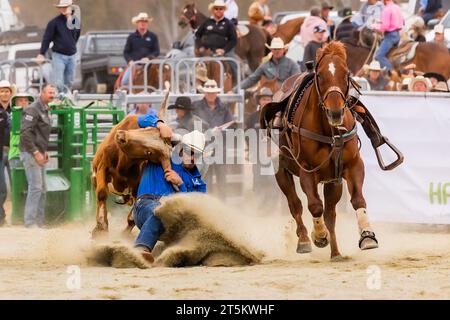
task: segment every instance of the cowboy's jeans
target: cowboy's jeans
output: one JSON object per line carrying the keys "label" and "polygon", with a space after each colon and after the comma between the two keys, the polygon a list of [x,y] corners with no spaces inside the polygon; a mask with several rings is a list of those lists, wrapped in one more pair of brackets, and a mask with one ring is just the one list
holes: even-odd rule
{"label": "cowboy's jeans", "polygon": [[147,248],[151,251],[154,247],[158,240],[160,236],[164,231],[164,228],[162,224],[160,219],[154,215],[154,209],[160,205],[160,203],[158,200],[147,198],[139,198],[136,202],[133,208],[133,216],[136,226],[141,230],[135,242],[135,246],[143,246]]}
{"label": "cowboy's jeans", "polygon": [[399,31],[393,31],[391,32],[385,32],[384,34],[384,38],[380,45],[380,46],[375,56],[375,59],[380,62],[381,65],[384,69],[384,67],[388,70],[392,70],[393,66],[389,60],[387,59],[387,55],[390,49],[399,43],[400,39],[400,36]]}
{"label": "cowboy's jeans", "polygon": [[74,79],[76,63],[75,55],[70,56],[61,54],[53,51],[52,58],[52,68],[51,79],[52,83],[56,86],[59,92],[67,92],[68,89],[71,89]]}
{"label": "cowboy's jeans", "polygon": [[45,167],[42,167],[37,163],[32,154],[25,152],[21,152],[20,157],[23,163],[28,184],[28,192],[25,205],[25,211],[24,218],[26,227],[30,227],[34,225],[42,226],[44,223],[45,215],[44,208],[45,210],[46,192],[45,171]]}

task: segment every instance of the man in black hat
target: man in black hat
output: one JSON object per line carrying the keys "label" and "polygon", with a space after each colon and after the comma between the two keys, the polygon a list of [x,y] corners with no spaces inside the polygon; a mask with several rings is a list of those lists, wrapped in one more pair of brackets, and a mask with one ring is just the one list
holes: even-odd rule
{"label": "man in black hat", "polygon": [[340,41],[348,42],[352,42],[353,38],[353,32],[355,28],[352,22],[351,21],[352,13],[352,9],[350,8],[344,8],[341,12],[343,19],[341,22],[338,26],[336,30],[335,40]]}
{"label": "man in black hat", "polygon": [[327,23],[329,31],[330,38],[334,35],[334,31],[335,27],[334,22],[330,17],[329,15],[331,10],[333,10],[334,7],[329,4],[329,3],[325,1],[325,2],[322,3],[321,8],[322,8],[321,13],[321,18]]}
{"label": "man in black hat", "polygon": [[182,96],[177,98],[174,104],[169,106],[168,110],[174,109],[176,113],[177,117],[174,123],[171,123],[170,126],[175,132],[183,130],[190,132],[194,131],[194,129],[204,132],[209,128],[209,125],[199,117],[193,114],[192,111],[194,108],[192,105],[191,98]]}

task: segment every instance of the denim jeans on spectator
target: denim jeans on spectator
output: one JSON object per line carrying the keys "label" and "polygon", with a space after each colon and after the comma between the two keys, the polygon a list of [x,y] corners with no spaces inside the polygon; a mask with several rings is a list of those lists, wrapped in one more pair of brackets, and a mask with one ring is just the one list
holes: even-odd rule
{"label": "denim jeans on spectator", "polygon": [[6,180],[5,169],[7,169],[8,177],[9,175],[10,184],[11,186],[11,177],[9,167],[8,157],[7,152],[4,152],[3,157],[0,162],[0,224],[2,224],[5,218],[5,215],[4,204],[7,198],[7,185]]}
{"label": "denim jeans on spectator", "polygon": [[45,168],[38,165],[33,155],[27,152],[21,152],[20,157],[23,163],[28,184],[28,192],[26,201],[24,218],[26,227],[30,227],[36,225],[43,226],[45,217],[45,209],[46,193],[45,172]]}
{"label": "denim jeans on spectator", "polygon": [[23,162],[19,159],[21,158],[16,157],[11,159],[10,158],[9,163],[11,170],[14,168],[23,168]]}
{"label": "denim jeans on spectator", "polygon": [[61,54],[53,51],[52,58],[52,68],[51,79],[52,83],[56,86],[59,92],[67,92],[67,89],[71,89],[74,79],[76,63],[75,55],[70,56]]}
{"label": "denim jeans on spectator", "polygon": [[385,32],[383,41],[382,41],[378,50],[375,55],[375,59],[380,62],[382,68],[385,68],[384,67],[388,70],[392,70],[393,68],[392,64],[390,62],[387,58],[387,55],[390,49],[399,43],[400,39],[400,36],[399,31],[394,31],[392,32]]}
{"label": "denim jeans on spectator", "polygon": [[143,246],[147,248],[151,251],[154,247],[158,240],[160,236],[164,231],[164,228],[162,224],[160,219],[154,215],[155,208],[159,206],[160,202],[156,200],[148,198],[139,198],[135,204],[133,210],[133,217],[137,227],[141,230],[135,242],[135,246]]}

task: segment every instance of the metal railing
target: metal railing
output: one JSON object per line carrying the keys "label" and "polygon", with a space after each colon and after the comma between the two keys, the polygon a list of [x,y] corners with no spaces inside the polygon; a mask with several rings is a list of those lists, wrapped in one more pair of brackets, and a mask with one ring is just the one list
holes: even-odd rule
{"label": "metal railing", "polygon": [[[0,61],[0,79],[7,80],[16,85],[17,88],[27,93],[31,88],[35,88],[36,90],[41,91],[42,87],[44,86],[46,81],[45,76],[44,67],[50,63],[50,60],[45,60],[44,59],[42,63],[38,63],[36,59],[18,59],[14,60],[6,60]],[[19,80],[18,76],[25,77]],[[24,70],[21,72],[17,72],[21,69]]]}

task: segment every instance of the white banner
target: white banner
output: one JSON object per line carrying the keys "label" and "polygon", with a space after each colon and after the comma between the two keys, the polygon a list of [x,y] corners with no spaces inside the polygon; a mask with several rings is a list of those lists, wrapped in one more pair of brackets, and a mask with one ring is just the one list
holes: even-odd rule
{"label": "white banner", "polygon": [[392,171],[382,171],[379,166],[373,149],[369,140],[360,126],[358,133],[362,143],[361,153],[365,164],[366,175],[364,185],[364,195],[367,202],[369,216],[374,220],[416,223],[450,224],[450,95],[438,94],[396,94],[388,95],[381,93],[366,93],[361,99],[373,115],[377,122],[383,135],[388,137],[391,142],[400,149],[405,158],[404,163]]}

